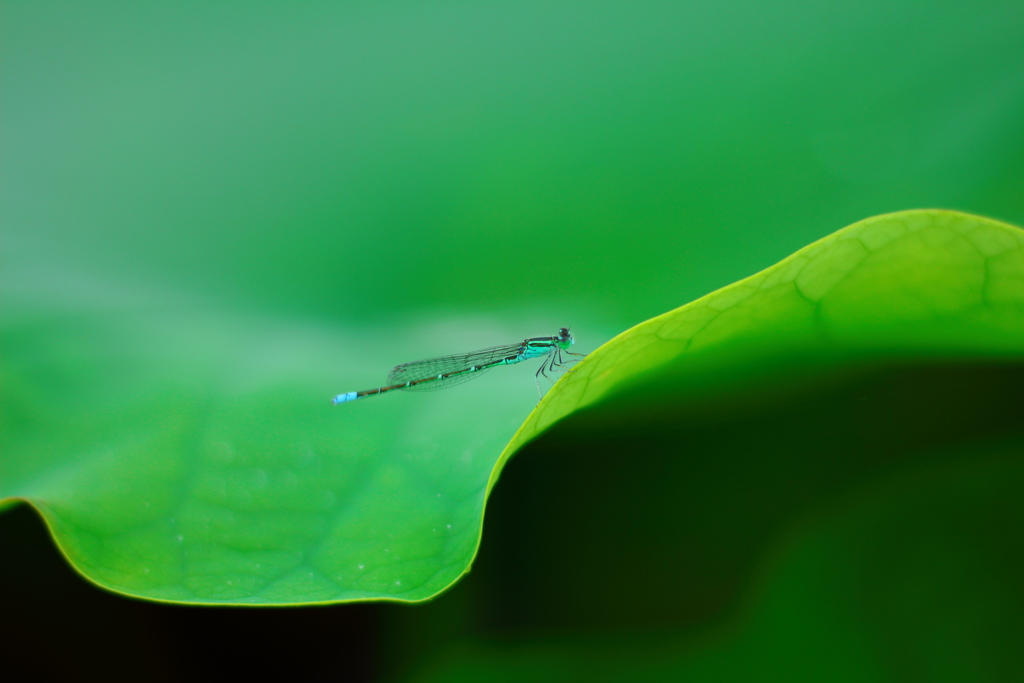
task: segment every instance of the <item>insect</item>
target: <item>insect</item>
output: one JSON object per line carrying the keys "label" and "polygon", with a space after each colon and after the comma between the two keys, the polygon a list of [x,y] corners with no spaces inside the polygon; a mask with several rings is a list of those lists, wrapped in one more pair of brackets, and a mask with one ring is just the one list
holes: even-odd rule
{"label": "insect", "polygon": [[544,357],[543,361],[536,374],[538,394],[541,395],[539,377],[549,378],[545,371],[561,371],[579,359],[566,359],[563,355],[582,357],[586,355],[567,351],[575,342],[567,327],[562,327],[556,336],[529,338],[518,343],[492,347],[476,351],[404,363],[393,368],[387,377],[388,385],[369,390],[339,394],[332,399],[335,405],[395,390],[421,391],[448,388],[468,381],[495,367],[515,364],[533,358]]}

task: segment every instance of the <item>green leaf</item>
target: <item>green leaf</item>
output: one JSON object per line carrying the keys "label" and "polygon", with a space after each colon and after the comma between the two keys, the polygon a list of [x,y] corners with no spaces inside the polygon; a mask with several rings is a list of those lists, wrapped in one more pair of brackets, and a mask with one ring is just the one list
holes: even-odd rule
{"label": "green leaf", "polygon": [[[473,637],[443,649],[413,680],[696,680],[963,680],[1017,680],[1023,671],[1017,645],[1006,633],[1019,633],[1024,524],[1020,495],[1024,425],[1017,400],[1024,373],[1024,262],[1020,229],[952,212],[922,211],[878,217],[847,228],[762,273],[629,331],[612,341],[563,383],[582,385],[576,402],[521,452],[494,500],[501,515],[505,486],[537,501],[533,510],[515,512],[514,547],[489,558],[492,567],[522,557],[498,584],[518,600],[499,614],[526,622],[505,625],[520,636]],[[816,266],[833,284],[805,308],[800,277]],[[844,269],[844,254],[860,252],[850,240],[873,245],[871,255]],[[649,364],[646,351],[662,347],[662,359]],[[614,362],[591,363],[619,350]],[[876,237],[897,235],[877,247]]]}
{"label": "green leaf", "polygon": [[529,418],[503,453],[502,461],[559,420],[572,413],[629,394],[634,402],[653,403],[642,394],[692,397],[723,392],[758,375],[784,375],[791,370],[777,359],[798,354],[800,363],[819,362],[832,363],[863,356],[1019,356],[1024,350],[1024,232],[1013,226],[953,211],[917,210],[879,216],[853,224],[801,250],[768,269],[626,331],[590,355]]}
{"label": "green leaf", "polygon": [[[522,367],[444,394],[388,396],[333,408],[326,401],[333,393],[379,385],[380,371],[405,358],[401,351],[419,344],[425,356],[457,350],[443,345],[453,331],[430,326],[352,331],[326,329],[307,322],[208,313],[210,306],[169,296],[157,312],[120,293],[89,296],[105,307],[59,309],[52,300],[27,299],[6,309],[3,325],[3,458],[0,462],[0,497],[25,499],[41,513],[63,553],[78,571],[104,588],[148,599],[207,604],[291,604],[383,599],[410,601],[428,599],[454,583],[469,568],[479,543],[485,501],[508,457],[561,419],[584,408],[628,425],[630,415],[694,397],[727,396],[751,376],[782,377],[820,363],[841,364],[866,355],[1020,355],[1024,350],[1024,237],[1015,227],[952,212],[916,211],[864,220],[806,248],[772,268],[630,330],[595,352],[553,388],[500,455],[498,450],[529,403],[532,383]],[[467,348],[511,337],[483,324],[467,339],[465,321],[456,330]]]}
{"label": "green leaf", "polygon": [[[374,387],[404,348],[423,347],[428,354],[454,335],[427,325],[409,330],[369,330],[360,335],[282,319],[198,316],[192,303],[167,302],[162,311],[145,313],[130,302],[57,320],[34,313],[55,310],[50,301],[9,311],[4,327],[5,449],[0,470],[0,496],[24,499],[41,512],[62,552],[80,573],[104,588],[149,599],[206,604],[286,604],[376,599],[421,600],[437,594],[464,572],[478,540],[485,485],[497,453],[536,398],[530,370],[436,395],[398,394],[334,407],[329,399],[340,390]],[[486,330],[469,333],[463,343],[485,345]]]}

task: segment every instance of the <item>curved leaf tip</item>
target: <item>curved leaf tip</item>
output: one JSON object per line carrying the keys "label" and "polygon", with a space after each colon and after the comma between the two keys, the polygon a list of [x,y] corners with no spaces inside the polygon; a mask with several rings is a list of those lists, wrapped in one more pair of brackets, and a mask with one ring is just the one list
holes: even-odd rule
{"label": "curved leaf tip", "polygon": [[1000,354],[1024,354],[1024,230],[997,221],[950,210],[911,210],[869,218],[846,227],[806,247],[765,270],[627,330],[590,354],[574,371],[563,378],[531,414],[503,452],[489,484],[494,485],[501,467],[517,450],[569,414],[613,398],[624,389],[697,356],[735,348],[735,361],[745,354],[784,353],[791,351]]}

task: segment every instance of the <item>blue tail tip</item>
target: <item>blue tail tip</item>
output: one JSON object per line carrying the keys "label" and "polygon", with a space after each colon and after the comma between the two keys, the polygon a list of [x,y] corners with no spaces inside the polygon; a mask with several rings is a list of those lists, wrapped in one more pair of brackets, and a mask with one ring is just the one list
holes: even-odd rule
{"label": "blue tail tip", "polygon": [[357,392],[349,392],[344,394],[340,394],[336,396],[332,399],[332,404],[337,405],[346,402],[358,399]]}

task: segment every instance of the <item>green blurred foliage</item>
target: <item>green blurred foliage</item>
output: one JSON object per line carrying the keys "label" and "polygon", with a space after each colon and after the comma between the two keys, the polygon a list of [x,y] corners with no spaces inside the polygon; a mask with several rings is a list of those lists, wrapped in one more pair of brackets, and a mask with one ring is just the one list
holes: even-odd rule
{"label": "green blurred foliage", "polygon": [[4,4],[5,258],[30,266],[57,265],[195,288],[238,305],[281,308],[355,322],[439,310],[491,312],[533,303],[547,311],[601,320],[612,330],[646,319],[769,265],[838,226],[888,211],[930,206],[956,208],[1023,224],[1024,113],[1019,2],[948,3],[941,8],[924,2],[728,4],[646,3],[358,3],[141,5],[126,3]]}
{"label": "green blurred foliage", "polygon": [[[1024,13],[1020,2],[897,2],[847,4],[519,3],[343,3],[273,4],[3,3],[0,27],[0,164],[0,306],[4,319],[0,439],[24,438],[43,423],[36,458],[56,457],[52,442],[88,461],[120,448],[173,441],[201,420],[209,396],[237,397],[232,409],[266,424],[250,438],[294,447],[304,400],[317,407],[334,392],[374,386],[393,363],[439,353],[541,333],[569,322],[587,351],[622,329],[755,272],[838,227],[871,215],[919,206],[956,208],[1024,225]],[[595,445],[523,453],[498,487],[476,572],[442,599],[415,610],[384,606],[364,623],[377,634],[374,670],[407,671],[453,638],[506,630],[572,633],[591,625],[634,654],[620,628],[670,630],[697,630],[732,613],[766,545],[829,502],[833,490],[809,507],[767,518],[761,537],[722,535],[724,547],[680,544],[676,549],[711,567],[672,576],[650,558],[637,581],[670,580],[677,592],[618,606],[602,591],[559,603],[559,587],[603,565],[566,552],[566,540],[593,538],[594,513],[609,496],[626,501],[613,515],[648,519],[653,538],[693,522],[694,509],[667,517],[645,488],[649,481],[678,482],[671,468],[601,489],[578,486],[579,471],[620,471],[624,455]],[[532,405],[532,384],[524,371],[426,408],[413,395],[374,408],[376,419],[401,426],[385,438],[413,446],[433,414],[460,415],[449,427],[506,420],[474,443],[474,452],[497,452]],[[38,628],[78,615],[88,624],[103,607],[70,599]],[[952,631],[915,661],[938,662],[917,679],[942,680],[940,651],[961,632]],[[957,588],[927,567],[883,580],[899,588],[926,578]],[[987,582],[1020,565],[998,557],[978,572]],[[976,619],[1016,630],[1019,611]],[[942,605],[924,604],[920,623],[944,623]],[[722,588],[712,578],[721,552],[731,559]],[[988,600],[1016,600],[1012,575]],[[997,406],[1016,395],[990,386],[985,405]],[[764,678],[788,666],[785,658],[765,661]],[[945,562],[964,546],[935,544]],[[710,593],[709,606],[691,609],[686,601]],[[645,450],[634,446],[627,461],[643,465]],[[763,607],[761,619],[797,620]],[[716,481],[725,492],[740,464]],[[885,677],[866,664],[858,680]],[[603,537],[588,552],[614,552]],[[993,526],[997,542],[1017,533]],[[854,594],[828,583],[829,596]],[[886,552],[872,534],[866,547]]]}

